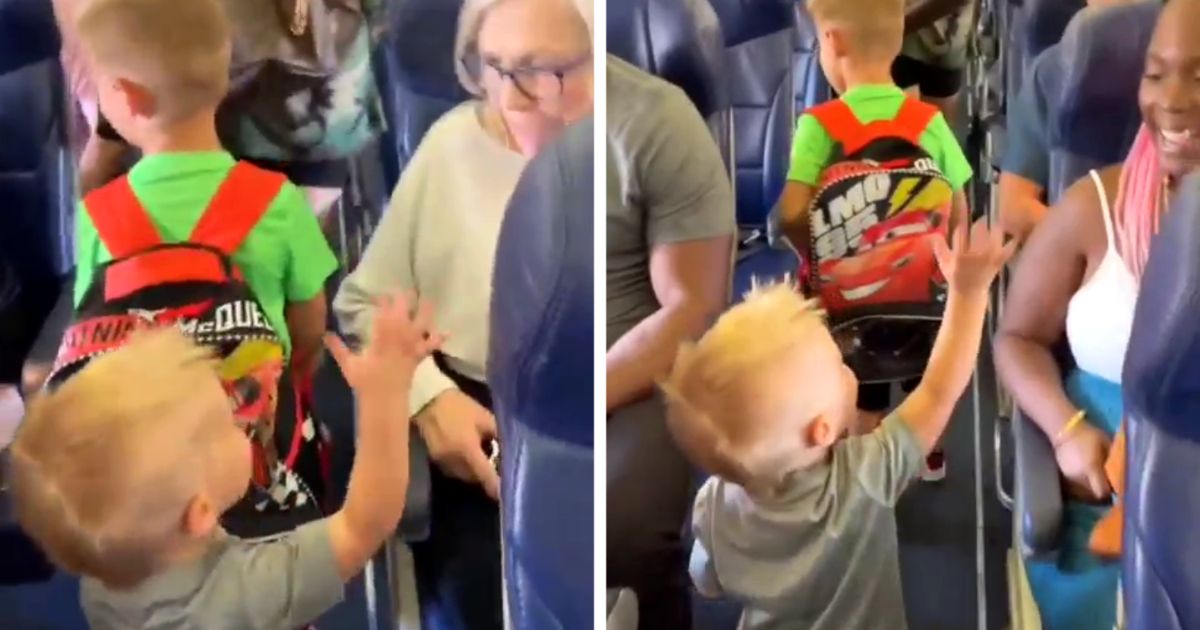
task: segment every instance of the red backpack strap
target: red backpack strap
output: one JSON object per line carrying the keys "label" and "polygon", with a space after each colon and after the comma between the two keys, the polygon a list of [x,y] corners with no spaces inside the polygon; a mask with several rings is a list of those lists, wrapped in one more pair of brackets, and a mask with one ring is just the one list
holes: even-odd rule
{"label": "red backpack strap", "polygon": [[247,162],[238,162],[230,171],[210,202],[208,207],[193,230],[189,241],[210,246],[231,256],[239,247],[271,205],[286,181],[286,175],[262,169]]}
{"label": "red backpack strap", "polygon": [[122,176],[86,195],[83,201],[83,205],[100,239],[113,259],[123,258],[161,243],[161,238],[156,228],[132,189],[127,176]]}
{"label": "red backpack strap", "polygon": [[938,108],[911,97],[907,97],[892,122],[895,135],[908,141],[914,145],[918,145],[921,137],[935,117],[939,112]]}
{"label": "red backpack strap", "polygon": [[843,99],[838,98],[814,107],[808,111],[821,125],[835,142],[842,145],[844,154],[852,154],[869,140],[865,135],[866,128],[859,120],[847,103]]}

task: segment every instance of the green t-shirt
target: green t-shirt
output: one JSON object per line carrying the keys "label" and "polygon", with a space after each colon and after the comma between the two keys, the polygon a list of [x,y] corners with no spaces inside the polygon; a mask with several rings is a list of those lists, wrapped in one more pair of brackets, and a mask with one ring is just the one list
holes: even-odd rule
{"label": "green t-shirt", "polygon": [[[806,113],[800,117],[793,139],[788,180],[816,186],[822,173],[832,159],[835,143],[815,117]],[[954,134],[942,115],[938,112],[919,140],[920,145],[938,165],[956,191],[961,190],[974,174]],[[848,90],[841,98],[850,108],[861,123],[866,124],[881,120],[891,120],[896,116],[906,97],[904,91],[893,85],[864,85]]]}
{"label": "green t-shirt", "polygon": [[[336,270],[338,263],[314,215],[301,191],[290,182],[286,182],[274,201],[233,257],[282,340],[285,352],[290,355],[291,341],[284,314],[285,304],[310,300],[323,290],[326,279]],[[129,172],[130,185],[164,240],[169,243],[186,240],[236,160],[226,152],[157,154],[144,157]],[[77,307],[91,283],[96,267],[112,259],[82,205],[76,215],[75,245],[77,270],[74,291],[74,302]]]}

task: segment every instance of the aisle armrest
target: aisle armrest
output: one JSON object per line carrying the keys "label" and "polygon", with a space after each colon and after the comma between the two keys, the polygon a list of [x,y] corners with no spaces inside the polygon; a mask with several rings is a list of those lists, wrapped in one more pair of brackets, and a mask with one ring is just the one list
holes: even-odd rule
{"label": "aisle armrest", "polygon": [[1049,440],[1041,430],[1018,409],[1014,409],[1012,424],[1015,453],[1014,488],[1015,507],[1017,514],[1019,545],[1024,558],[1033,558],[1053,553],[1057,549],[1063,514],[1062,488],[1053,448]]}
{"label": "aisle armrest", "polygon": [[607,593],[607,630],[636,630],[638,624],[637,595],[631,589],[623,588],[608,588]]}

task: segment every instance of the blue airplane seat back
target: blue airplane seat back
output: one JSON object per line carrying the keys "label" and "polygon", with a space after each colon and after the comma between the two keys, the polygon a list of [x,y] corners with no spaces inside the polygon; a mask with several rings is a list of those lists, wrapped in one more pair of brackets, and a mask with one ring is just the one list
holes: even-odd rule
{"label": "blue airplane seat back", "polygon": [[724,39],[720,23],[708,0],[615,0],[607,4],[606,33],[607,52],[677,86],[685,92],[709,125],[728,166],[732,169],[732,145],[728,85],[724,62]]}
{"label": "blue airplane seat back", "polygon": [[1123,161],[1142,122],[1137,97],[1147,48],[1160,8],[1159,3],[1137,3],[1079,15],[1059,45],[1062,77],[1058,108],[1053,108],[1051,124],[1051,191],[1057,193],[1066,189],[1090,170]]}
{"label": "blue airplane seat back", "polygon": [[1200,551],[1200,540],[1194,535],[1200,518],[1200,497],[1195,490],[1200,452],[1200,334],[1195,314],[1200,307],[1200,174],[1193,174],[1180,183],[1170,210],[1152,244],[1150,257],[1142,280],[1122,379],[1127,420],[1127,481],[1122,564],[1122,577],[1128,630],[1181,630],[1200,627],[1200,565],[1195,560]]}
{"label": "blue airplane seat back", "polygon": [[712,0],[712,5],[718,16],[724,36],[726,49],[725,61],[732,109],[734,172],[738,224],[747,227],[765,227],[771,210],[782,192],[790,155],[790,142],[796,117],[793,59],[796,38],[796,18],[792,3],[784,0],[765,0],[754,2],[742,0]]}
{"label": "blue airplane seat back", "polygon": [[455,70],[453,47],[462,0],[399,0],[390,4],[388,12],[389,30],[376,52],[375,67],[388,125],[385,140],[384,170],[389,190],[393,187],[431,125],[443,114],[473,96],[460,85]]}
{"label": "blue airplane seat back", "polygon": [[831,90],[820,66],[819,55],[819,42],[813,19],[802,2],[796,2],[793,7],[796,26],[794,48],[794,64],[795,112],[800,113],[829,99],[831,95]]}
{"label": "blue airplane seat back", "polygon": [[590,627],[593,619],[593,404],[594,302],[593,121],[588,119],[567,129],[562,137],[532,160],[517,186],[506,212],[497,248],[493,284],[488,372],[499,432],[502,490],[502,539],[509,627],[519,630],[550,630]]}

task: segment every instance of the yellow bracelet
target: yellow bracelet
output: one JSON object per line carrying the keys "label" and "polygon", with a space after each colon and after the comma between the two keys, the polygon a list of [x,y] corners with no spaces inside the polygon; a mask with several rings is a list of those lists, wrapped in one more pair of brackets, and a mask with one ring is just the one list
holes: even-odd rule
{"label": "yellow bracelet", "polygon": [[1055,448],[1059,447],[1065,440],[1073,430],[1083,422],[1086,416],[1086,411],[1080,410],[1069,419],[1069,420],[1057,434],[1053,440],[1053,444]]}

